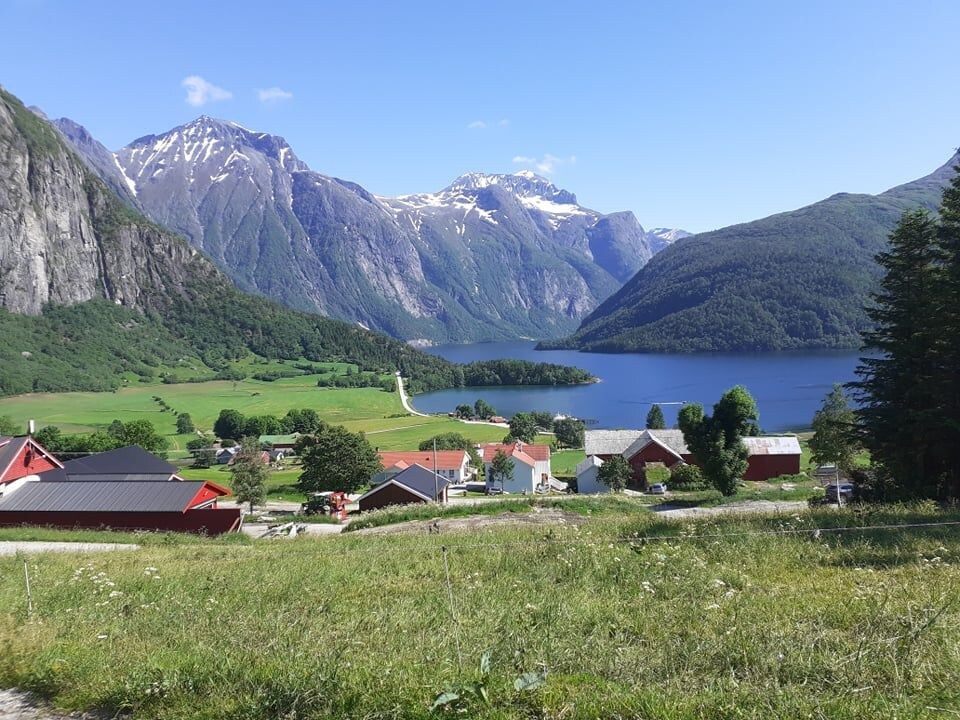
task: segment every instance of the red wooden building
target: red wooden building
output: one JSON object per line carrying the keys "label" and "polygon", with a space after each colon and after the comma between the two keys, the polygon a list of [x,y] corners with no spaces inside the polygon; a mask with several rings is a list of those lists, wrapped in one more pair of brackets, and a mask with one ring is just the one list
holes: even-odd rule
{"label": "red wooden building", "polygon": [[[645,487],[645,467],[647,463],[661,463],[670,469],[679,463],[699,464],[685,443],[682,431],[675,429],[646,430],[587,431],[585,449],[587,456],[594,456],[605,461],[615,455],[622,455],[630,464],[634,472],[634,486]],[[801,448],[796,436],[764,436],[760,437],[747,437],[742,439],[748,450],[748,467],[743,479],[751,481],[763,481],[784,475],[791,475],[800,473]]]}
{"label": "red wooden building", "polygon": [[70,528],[149,530],[218,534],[238,529],[241,517],[239,508],[221,509],[217,507],[218,499],[230,493],[227,489],[207,481],[183,481],[176,473],[176,468],[135,445],[62,463],[46,454],[56,465],[42,472],[23,475],[0,485],[0,526],[35,525]]}
{"label": "red wooden building", "polygon": [[25,476],[38,474],[50,470],[62,467],[61,463],[50,453],[29,436],[15,437],[0,436],[0,485],[11,482]]}
{"label": "red wooden building", "polygon": [[358,499],[359,510],[363,512],[389,506],[433,502],[446,503],[449,481],[432,471],[418,464],[414,464],[371,489]]}

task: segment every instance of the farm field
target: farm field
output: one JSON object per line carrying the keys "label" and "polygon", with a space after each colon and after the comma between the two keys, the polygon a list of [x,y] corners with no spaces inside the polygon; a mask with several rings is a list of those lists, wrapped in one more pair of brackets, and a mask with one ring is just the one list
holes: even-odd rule
{"label": "farm field", "polygon": [[[176,413],[189,412],[198,430],[209,431],[222,408],[233,408],[247,415],[282,415],[293,408],[313,408],[326,422],[345,425],[349,430],[368,432],[373,445],[385,450],[415,449],[420,441],[439,433],[456,431],[477,442],[498,441],[506,434],[505,429],[489,425],[460,423],[445,417],[417,417],[406,414],[396,392],[391,393],[375,388],[322,388],[315,385],[321,375],[306,375],[267,382],[248,379],[237,381],[213,381],[197,383],[141,385],[104,393],[83,392],[34,394],[0,398],[0,413],[25,426],[28,419],[34,419],[39,427],[56,424],[65,432],[85,432],[106,428],[115,418],[124,421],[147,419],[170,440],[171,451],[182,450],[193,435],[176,435]],[[162,398],[172,410],[164,412],[154,397]]]}
{"label": "farm field", "polygon": [[960,662],[960,534],[951,526],[813,532],[817,528],[956,522],[960,513],[930,507],[815,511],[796,516],[724,517],[688,523],[666,521],[642,510],[624,510],[619,499],[554,512],[558,521],[440,534],[348,535],[234,545],[211,541],[149,543],[138,551],[83,557],[46,555],[29,557],[34,611],[28,615],[21,559],[0,558],[0,684],[37,691],[63,708],[123,711],[135,718],[284,718],[362,717],[427,718],[438,695],[448,713],[477,718],[730,717],[775,720],[800,717],[861,718],[928,718],[958,707]]}

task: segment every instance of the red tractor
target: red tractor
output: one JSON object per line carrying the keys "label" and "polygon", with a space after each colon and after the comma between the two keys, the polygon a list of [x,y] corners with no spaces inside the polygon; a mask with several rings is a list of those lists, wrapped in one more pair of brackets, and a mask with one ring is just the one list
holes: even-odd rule
{"label": "red tractor", "polygon": [[346,519],[347,515],[347,507],[348,500],[345,492],[322,492],[320,493],[315,493],[305,502],[301,506],[301,512],[305,515],[327,515],[338,518],[341,521]]}

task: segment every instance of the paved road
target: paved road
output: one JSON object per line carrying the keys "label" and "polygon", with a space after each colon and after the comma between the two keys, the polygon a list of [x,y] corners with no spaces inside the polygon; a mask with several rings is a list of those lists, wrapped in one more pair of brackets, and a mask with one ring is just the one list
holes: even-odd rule
{"label": "paved road", "polygon": [[20,552],[28,554],[43,552],[72,553],[89,553],[139,549],[139,545],[134,544],[112,543],[68,542],[36,541],[0,541],[0,556],[12,556]]}
{"label": "paved road", "polygon": [[415,410],[410,403],[404,387],[402,378],[400,372],[396,371],[396,377],[398,390],[401,402],[405,410],[410,414],[421,417],[432,417],[429,415]]}

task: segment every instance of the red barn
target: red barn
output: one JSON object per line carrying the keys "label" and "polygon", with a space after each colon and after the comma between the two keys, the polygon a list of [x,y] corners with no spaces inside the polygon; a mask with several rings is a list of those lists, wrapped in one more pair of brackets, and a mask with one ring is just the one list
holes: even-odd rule
{"label": "red barn", "polygon": [[61,463],[50,453],[28,436],[16,437],[0,436],[0,485],[31,475],[35,475],[53,469],[62,467]]}
{"label": "red barn", "polygon": [[[618,454],[626,458],[634,471],[634,484],[645,487],[644,468],[650,462],[663,463],[668,469],[679,463],[698,464],[685,442],[682,431],[675,429],[647,430],[586,431],[585,454],[604,460]],[[749,452],[747,469],[743,480],[764,481],[783,475],[799,474],[800,470],[801,449],[796,436],[764,436],[760,437],[745,437],[743,441]]]}
{"label": "red barn", "polygon": [[201,481],[187,482],[176,475],[176,468],[135,445],[67,462],[41,473],[24,476],[0,486],[0,526],[37,525],[67,528],[100,528],[130,530],[152,530],[217,534],[239,529],[240,508],[218,509],[217,500],[230,493],[227,489],[210,482]]}
{"label": "red barn", "polygon": [[747,437],[742,440],[749,450],[748,467],[743,479],[750,481],[765,481],[783,475],[795,475],[800,473],[801,450],[798,439],[794,436],[762,436],[758,437]]}

